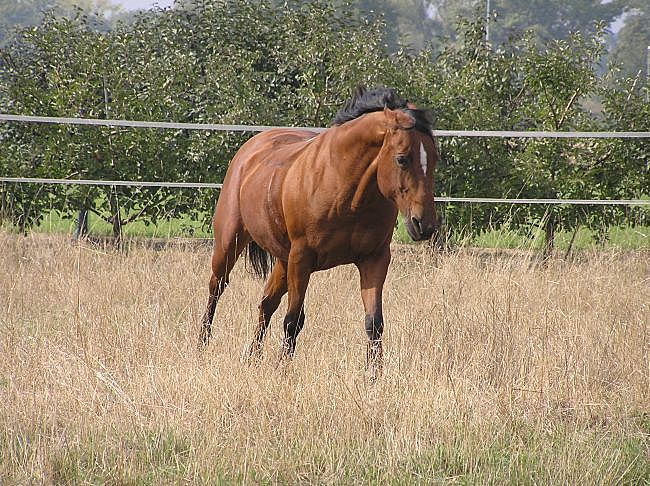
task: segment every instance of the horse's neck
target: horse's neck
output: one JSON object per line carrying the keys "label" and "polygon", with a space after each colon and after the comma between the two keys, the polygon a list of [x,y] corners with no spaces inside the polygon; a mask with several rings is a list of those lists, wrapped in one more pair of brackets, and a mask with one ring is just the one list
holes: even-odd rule
{"label": "horse's neck", "polygon": [[381,112],[367,114],[359,118],[350,121],[332,131],[332,148],[338,163],[349,166],[344,168],[350,172],[358,172],[359,168],[368,166],[377,156],[382,147],[386,131],[383,122],[384,118]]}
{"label": "horse's neck", "polygon": [[377,175],[378,157],[383,145],[385,133],[382,126],[377,126],[375,118],[379,119],[379,113],[366,115],[366,116],[349,122],[342,126],[337,128],[337,133],[332,133],[334,137],[332,154],[338,170],[349,186],[347,191],[351,196],[351,209],[357,209],[366,200],[369,192],[377,192]]}
{"label": "horse's neck", "polygon": [[369,146],[381,147],[386,131],[385,115],[381,112],[372,112],[350,121],[338,127],[339,131],[338,136],[342,145],[357,145],[361,144]]}

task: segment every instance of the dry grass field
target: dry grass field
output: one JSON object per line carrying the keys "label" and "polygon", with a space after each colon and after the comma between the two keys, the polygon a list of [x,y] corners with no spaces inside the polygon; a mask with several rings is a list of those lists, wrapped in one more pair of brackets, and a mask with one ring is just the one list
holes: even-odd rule
{"label": "dry grass field", "polygon": [[580,253],[573,262],[555,261],[542,268],[529,254],[470,251],[435,256],[420,247],[396,247],[385,290],[385,369],[382,378],[372,386],[364,374],[365,338],[357,272],[350,266],[314,275],[307,297],[307,320],[293,362],[277,366],[283,305],[274,318],[261,363],[249,366],[241,357],[252,336],[262,282],[253,279],[239,263],[218,308],[213,339],[205,353],[197,351],[197,327],[206,300],[209,250],[180,244],[161,250],[135,246],[122,253],[54,236],[19,236],[0,233],[0,484],[336,483],[417,484],[649,484],[650,472],[650,252]]}

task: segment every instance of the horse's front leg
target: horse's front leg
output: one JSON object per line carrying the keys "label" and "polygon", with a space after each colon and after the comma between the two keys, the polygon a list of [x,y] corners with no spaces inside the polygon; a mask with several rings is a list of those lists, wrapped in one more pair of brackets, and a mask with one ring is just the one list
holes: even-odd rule
{"label": "horse's front leg", "polygon": [[382,335],[384,326],[382,308],[382,291],[391,257],[390,249],[388,245],[372,256],[356,264],[360,272],[361,295],[365,312],[365,329],[368,337],[367,358],[367,369],[373,382],[381,373],[383,362]]}
{"label": "horse's front leg", "polygon": [[287,279],[288,295],[287,312],[284,321],[284,339],[282,345],[282,349],[281,358],[287,357],[290,358],[294,355],[297,337],[304,325],[305,316],[304,311],[304,305],[305,295],[313,267],[314,258],[311,252],[294,244],[290,252],[287,264]]}

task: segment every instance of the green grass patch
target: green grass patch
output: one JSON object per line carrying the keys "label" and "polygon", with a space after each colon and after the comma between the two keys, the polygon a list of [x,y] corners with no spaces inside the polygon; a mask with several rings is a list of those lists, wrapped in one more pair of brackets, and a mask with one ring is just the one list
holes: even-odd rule
{"label": "green grass patch", "polygon": [[[586,227],[580,227],[574,239],[573,231],[558,231],[555,236],[555,249],[567,251],[573,237],[572,249],[576,251],[591,249],[611,249],[630,250],[650,248],[650,226],[614,226],[607,229],[604,233],[605,237],[602,241],[596,232]],[[488,230],[483,230],[475,234],[456,235],[452,233],[450,240],[451,246],[470,246],[484,248],[509,249],[522,249],[541,250],[544,245],[545,236],[543,230],[537,228],[528,234],[505,228],[496,228]],[[400,217],[393,236],[394,240],[400,243],[412,243]]]}
{"label": "green grass patch", "polygon": [[102,438],[91,436],[78,443],[54,451],[51,458],[51,468],[55,484],[122,484],[145,485],[166,484],[190,480],[190,451],[191,445],[188,440],[169,432],[147,432],[118,442],[119,446],[109,445],[113,443],[112,437]]}
{"label": "green grass patch", "polygon": [[[160,220],[155,224],[146,224],[142,221],[135,221],[123,226],[123,235],[127,237],[158,237],[162,238],[185,237],[208,238],[212,236],[211,229],[204,226],[201,221],[194,220],[188,217],[166,218]],[[51,211],[34,230],[38,232],[62,234],[73,234],[75,227],[75,220],[62,217],[57,211]],[[112,229],[111,225],[93,213],[88,214],[88,227],[90,235],[103,236],[112,236]]]}
{"label": "green grass patch", "polygon": [[[607,229],[604,233],[605,239],[601,241],[596,232],[586,227],[580,227],[574,237],[574,231],[558,231],[555,236],[555,248],[561,250],[567,250],[573,238],[573,250],[582,250],[600,248],[631,250],[645,248],[650,248],[650,226],[615,226]],[[491,248],[527,248],[539,250],[543,249],[545,237],[544,232],[540,229],[534,231],[528,235],[505,229],[494,229],[481,232],[469,240],[472,246]]]}
{"label": "green grass patch", "polygon": [[[344,435],[332,441],[332,437],[323,438],[296,430],[269,442],[262,438],[262,449],[254,436],[238,438],[246,441],[246,448],[240,443],[229,443],[235,437],[214,437],[209,430],[197,430],[188,436],[171,430],[155,430],[141,429],[123,434],[114,429],[78,432],[29,429],[13,436],[6,431],[0,436],[4,462],[0,468],[0,483],[41,482],[47,479],[55,484],[106,484],[145,485],[168,484],[275,484],[279,483],[388,484],[646,484],[650,478],[649,449],[641,425],[622,429],[554,422],[543,425],[526,423],[467,423],[460,421],[434,432],[429,443],[401,453],[380,430],[353,437]],[[31,469],[37,459],[44,461],[42,469]]]}
{"label": "green grass patch", "polygon": [[[604,240],[594,231],[586,227],[580,227],[574,239],[572,247],[574,251],[593,249],[608,249],[631,250],[650,248],[650,226],[615,226],[606,229]],[[534,229],[527,234],[505,228],[494,228],[473,234],[469,233],[462,235],[452,234],[449,241],[452,246],[470,246],[484,248],[507,249],[522,249],[541,250],[544,245],[544,231],[538,228]],[[155,224],[146,224],[141,221],[136,221],[123,226],[123,237],[189,238],[212,238],[212,229],[201,222],[187,217],[161,219]],[[61,216],[57,211],[51,211],[34,230],[41,233],[72,234],[75,228],[75,221]],[[88,216],[89,234],[97,236],[109,236],[113,234],[111,225],[91,212]],[[556,232],[555,241],[555,249],[562,251],[567,251],[573,237],[573,231],[561,231]],[[393,234],[394,241],[406,244],[414,243],[407,234],[401,216]]]}

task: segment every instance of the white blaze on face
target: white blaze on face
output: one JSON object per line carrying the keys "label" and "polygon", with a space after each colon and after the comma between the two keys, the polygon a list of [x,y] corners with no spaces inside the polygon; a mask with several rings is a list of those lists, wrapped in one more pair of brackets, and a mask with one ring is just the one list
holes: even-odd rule
{"label": "white blaze on face", "polygon": [[427,156],[423,143],[421,143],[420,148],[420,163],[422,168],[425,175],[427,174]]}

